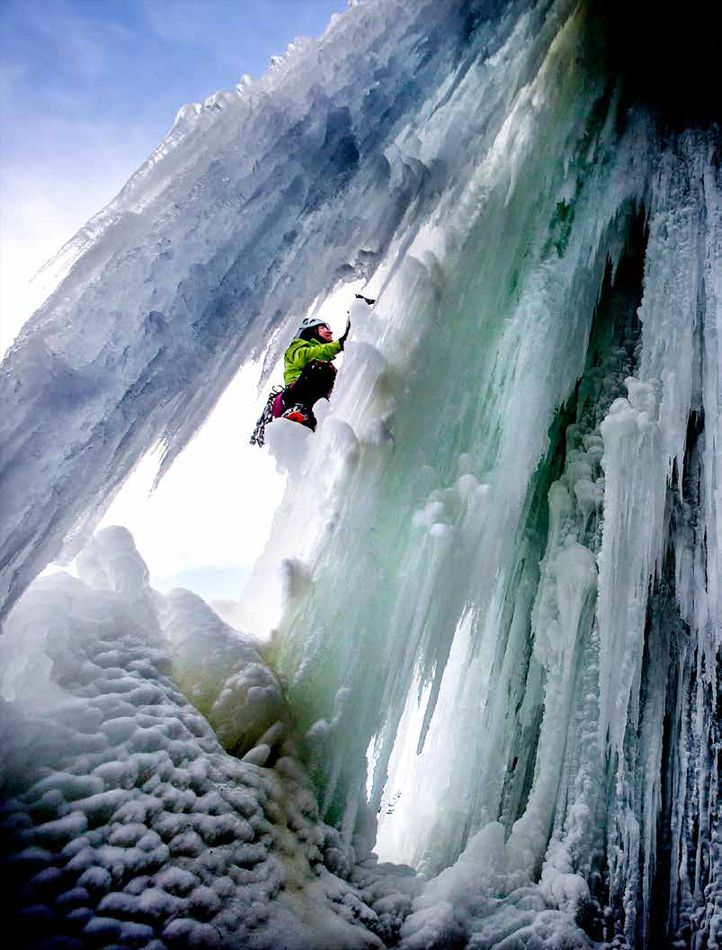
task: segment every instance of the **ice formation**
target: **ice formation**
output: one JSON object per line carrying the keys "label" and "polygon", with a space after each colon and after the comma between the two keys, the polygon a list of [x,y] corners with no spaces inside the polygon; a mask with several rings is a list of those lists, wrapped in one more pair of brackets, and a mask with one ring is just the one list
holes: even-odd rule
{"label": "ice formation", "polygon": [[[365,889],[386,879],[374,866],[360,888],[347,883],[349,869],[338,831],[320,822],[313,785],[299,758],[280,684],[254,647],[216,617],[194,594],[180,590],[165,598],[148,587],[147,571],[125,528],[107,528],[92,540],[79,559],[78,579],[62,572],[37,582],[12,615],[2,645],[4,796],[2,812],[5,900],[18,908],[18,946],[253,947],[383,946],[367,926],[384,933],[384,909],[377,914]],[[402,894],[409,869],[391,869],[387,889]]]}
{"label": "ice formation", "polygon": [[[661,34],[621,20],[618,5],[558,0],[362,0],[333,21],[320,42],[298,41],[263,79],[181,111],[171,134],[115,200],[64,250],[55,265],[63,280],[14,345],[4,364],[2,593],[7,617],[2,649],[5,862],[17,911],[34,946],[400,947],[404,948],[719,947],[722,942],[722,847],[720,821],[721,488],[722,140],[708,90],[687,85],[704,79],[704,19],[676,86],[666,77]],[[191,593],[155,594],[129,535],[117,528],[87,539],[108,501],[144,452],[162,439],[167,467],[203,421],[240,365],[263,354],[268,377],[300,314],[364,285],[378,301],[372,312],[359,311],[331,403],[314,436],[283,421],[270,425],[267,442],[288,482],[269,542],[236,608],[242,634]],[[31,581],[51,558],[81,551],[77,573]]]}

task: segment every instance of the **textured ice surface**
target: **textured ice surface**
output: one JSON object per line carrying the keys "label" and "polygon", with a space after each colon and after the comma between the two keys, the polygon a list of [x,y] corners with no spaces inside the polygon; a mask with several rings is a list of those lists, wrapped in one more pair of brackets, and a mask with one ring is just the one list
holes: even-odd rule
{"label": "textured ice surface", "polygon": [[[3,603],[14,599],[30,578],[62,549],[74,555],[100,511],[152,442],[162,439],[169,463],[201,423],[246,357],[264,351],[270,338],[274,358],[311,302],[339,280],[367,276],[391,247],[396,256],[438,204],[446,185],[469,176],[472,162],[455,148],[453,135],[440,150],[437,137],[425,147],[425,129],[436,105],[464,80],[469,63],[464,41],[474,17],[464,2],[418,4],[372,3],[357,4],[335,22],[320,42],[300,41],[266,77],[196,108],[182,110],[175,128],[114,200],[67,245],[54,265],[62,280],[8,354],[2,382],[3,497],[6,532],[1,557]],[[474,44],[477,56],[494,53],[512,21],[487,25],[483,5]],[[485,123],[503,90],[494,94],[471,124]],[[42,472],[56,486],[50,495],[42,486]],[[472,117],[456,115],[456,125],[468,127]],[[38,480],[23,474],[37,464]]]}
{"label": "textured ice surface", "polygon": [[[2,643],[3,849],[4,893],[23,946],[238,947],[378,947],[382,943],[368,928],[388,935],[399,929],[387,921],[393,902],[374,912],[375,895],[363,891],[383,876],[371,861],[359,888],[347,883],[349,856],[336,831],[320,822],[312,783],[298,757],[279,683],[248,640],[221,622],[195,595],[181,589],[164,598],[148,586],[146,569],[125,529],[113,528],[99,534],[80,558],[79,579],[61,572],[34,584],[14,610]],[[394,872],[385,888],[398,896],[406,871]]]}
{"label": "textured ice surface", "polygon": [[[357,317],[332,399],[314,435],[283,421],[270,425],[268,446],[288,484],[269,543],[233,613],[264,646],[265,659],[190,593],[153,596],[126,535],[97,537],[79,561],[81,577],[42,580],[12,612],[3,652],[9,758],[6,783],[12,860],[29,860],[16,903],[46,935],[68,918],[100,943],[147,939],[118,929],[122,921],[155,928],[152,939],[202,944],[216,933],[231,946],[353,946],[378,940],[404,948],[719,947],[722,924],[719,677],[722,640],[720,470],[722,217],[719,126],[664,130],[610,68],[598,7],[559,0],[502,3],[366,0],[335,22],[320,44],[301,43],[263,80],[181,114],[172,135],[113,203],[63,252],[68,276],[8,354],[4,373],[3,573],[8,606],[62,544],[71,552],[141,453],[162,437],[171,461],[203,419],[241,361],[264,353],[269,375],[300,314],[329,295],[366,286],[378,304]],[[251,840],[265,891],[231,874],[235,831],[206,874],[204,834],[235,807],[184,805],[188,791],[211,803],[232,780],[248,788],[265,817]],[[170,809],[167,836],[111,839],[115,810],[149,781],[136,756],[168,754]],[[110,895],[127,868],[140,879],[128,893],[144,905],[90,903],[92,894]],[[69,841],[87,839],[87,879],[67,871]],[[178,836],[183,850],[146,874],[145,851],[162,857]],[[35,895],[45,887],[80,911],[74,916]],[[296,926],[318,908],[322,931]],[[191,750],[185,720],[200,723]],[[222,911],[203,889],[218,888]],[[195,768],[211,783],[193,787]]]}

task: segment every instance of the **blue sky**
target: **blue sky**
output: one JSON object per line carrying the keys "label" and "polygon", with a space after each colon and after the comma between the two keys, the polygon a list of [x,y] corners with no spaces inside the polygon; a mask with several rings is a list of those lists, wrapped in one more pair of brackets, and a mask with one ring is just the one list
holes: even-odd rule
{"label": "blue sky", "polygon": [[0,307],[0,337],[7,345],[30,300],[22,294],[27,280],[94,213],[107,203],[168,131],[181,105],[201,101],[217,90],[232,88],[246,72],[256,79],[266,71],[271,55],[281,53],[296,36],[320,36],[333,13],[345,10],[348,0],[0,0],[0,269],[3,273]]}

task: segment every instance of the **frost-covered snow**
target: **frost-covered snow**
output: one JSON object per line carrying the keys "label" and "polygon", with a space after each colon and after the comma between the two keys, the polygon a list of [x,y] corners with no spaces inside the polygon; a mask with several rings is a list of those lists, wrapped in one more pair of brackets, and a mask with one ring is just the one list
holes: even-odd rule
{"label": "frost-covered snow", "polygon": [[[8,610],[49,558],[82,549],[76,580],[65,574],[35,581],[10,613],[2,649],[7,747],[5,827],[12,831],[9,860],[19,867],[17,905],[43,941],[55,934],[129,946],[153,939],[168,945],[449,948],[721,946],[722,866],[719,799],[722,503],[721,491],[722,143],[719,126],[667,127],[609,65],[598,8],[560,0],[499,3],[363,0],[334,22],[319,44],[301,42],[261,80],[182,112],[168,139],[111,205],[62,254],[68,276],[26,329],[4,363],[3,573]],[[345,310],[363,286],[378,303],[354,305],[352,331],[333,395],[315,434],[282,420],[269,425],[267,447],[287,485],[267,546],[238,602],[223,609],[239,633],[190,592],[155,594],[128,535],[116,528],[85,544],[90,528],[141,454],[162,438],[168,465],[204,419],[241,363],[264,355],[268,381],[300,314],[331,303]],[[237,794],[264,815],[254,827]]]}
{"label": "frost-covered snow", "polygon": [[[6,905],[15,909],[23,946],[239,947],[382,946],[373,932],[389,928],[372,908],[374,897],[347,883],[348,862],[338,832],[320,822],[312,783],[299,758],[280,684],[249,640],[226,625],[196,596],[180,589],[165,598],[148,587],[146,568],[124,528],[101,531],[81,555],[78,579],[62,572],[37,582],[14,610],[2,642],[2,731],[4,798],[1,814]],[[383,876],[371,863],[367,876],[372,882]]]}

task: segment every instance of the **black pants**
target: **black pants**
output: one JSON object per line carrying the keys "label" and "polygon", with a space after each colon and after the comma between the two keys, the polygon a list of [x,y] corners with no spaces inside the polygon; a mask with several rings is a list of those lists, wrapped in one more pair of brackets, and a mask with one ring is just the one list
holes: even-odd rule
{"label": "black pants", "polygon": [[302,405],[309,414],[308,427],[315,430],[317,421],[313,412],[313,407],[320,398],[329,398],[335,381],[336,369],[330,361],[312,360],[304,368],[300,376],[284,390],[282,397],[282,407],[284,412],[292,406],[298,404]]}

